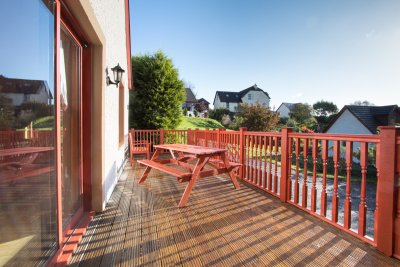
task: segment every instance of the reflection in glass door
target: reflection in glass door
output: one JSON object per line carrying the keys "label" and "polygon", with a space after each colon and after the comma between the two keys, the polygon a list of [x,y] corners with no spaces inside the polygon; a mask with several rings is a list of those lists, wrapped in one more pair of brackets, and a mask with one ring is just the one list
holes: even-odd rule
{"label": "reflection in glass door", "polygon": [[60,57],[60,109],[61,149],[62,189],[62,211],[63,229],[74,227],[72,217],[82,209],[82,190],[81,157],[81,100],[81,47],[71,33],[65,27],[61,27]]}

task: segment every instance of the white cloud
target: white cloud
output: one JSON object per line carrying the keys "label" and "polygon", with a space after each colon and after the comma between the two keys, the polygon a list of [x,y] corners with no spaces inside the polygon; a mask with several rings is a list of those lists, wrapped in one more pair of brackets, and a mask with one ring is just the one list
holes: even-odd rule
{"label": "white cloud", "polygon": [[303,95],[303,93],[296,93],[296,94],[291,96],[291,98],[296,99],[298,99],[302,97]]}
{"label": "white cloud", "polygon": [[376,32],[375,30],[373,30],[369,31],[369,32],[365,34],[365,37],[368,39],[374,36]]}

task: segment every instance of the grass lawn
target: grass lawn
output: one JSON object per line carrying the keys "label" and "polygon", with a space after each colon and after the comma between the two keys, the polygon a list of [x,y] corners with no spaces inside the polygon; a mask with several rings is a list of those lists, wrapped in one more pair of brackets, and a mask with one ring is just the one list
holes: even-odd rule
{"label": "grass lawn", "polygon": [[196,129],[196,128],[200,129],[211,128],[209,129],[218,128],[224,128],[221,123],[215,120],[207,118],[187,117],[183,117],[181,122],[176,129],[184,130],[187,129]]}

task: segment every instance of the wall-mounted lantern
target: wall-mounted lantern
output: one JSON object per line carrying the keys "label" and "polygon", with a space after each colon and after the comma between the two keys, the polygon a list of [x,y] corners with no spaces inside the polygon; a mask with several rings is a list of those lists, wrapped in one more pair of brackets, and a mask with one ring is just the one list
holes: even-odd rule
{"label": "wall-mounted lantern", "polygon": [[106,73],[107,75],[106,80],[107,86],[111,84],[116,84],[117,88],[119,83],[122,80],[122,76],[125,71],[119,66],[119,64],[110,70],[114,71],[113,72],[114,81],[116,82],[112,82],[108,74],[108,68],[106,68]]}

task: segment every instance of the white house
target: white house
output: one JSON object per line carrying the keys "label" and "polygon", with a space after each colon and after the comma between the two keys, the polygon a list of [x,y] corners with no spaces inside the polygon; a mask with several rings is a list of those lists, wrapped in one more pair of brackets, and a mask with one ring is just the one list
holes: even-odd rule
{"label": "white house", "polygon": [[7,78],[0,74],[0,95],[4,96],[12,100],[11,105],[18,106],[24,103],[29,102],[34,102],[46,104],[51,104],[53,96],[48,85],[46,81],[42,80],[35,80],[12,78]]}
{"label": "white house", "polygon": [[271,99],[268,93],[264,91],[255,84],[252,86],[239,92],[221,91],[217,91],[213,103],[215,109],[221,108],[225,108],[232,112],[237,112],[240,103],[246,103],[250,105],[253,105],[257,103],[261,104],[265,107],[269,107],[270,99]]}
{"label": "white house", "polygon": [[278,113],[280,118],[288,118],[289,116],[289,114],[293,108],[297,103],[289,103],[283,102],[278,108],[276,111]]}
{"label": "white house", "polygon": [[325,129],[324,133],[341,134],[377,134],[378,127],[381,126],[395,125],[396,123],[400,123],[400,110],[397,105],[381,106],[364,106],[346,105],[341,110],[332,120]]}
{"label": "white house", "polygon": [[194,112],[195,110],[195,106],[197,102],[197,100],[191,88],[185,88],[185,90],[186,96],[185,101],[182,105],[183,108],[186,109],[186,116],[190,117],[194,117],[195,116]]}

